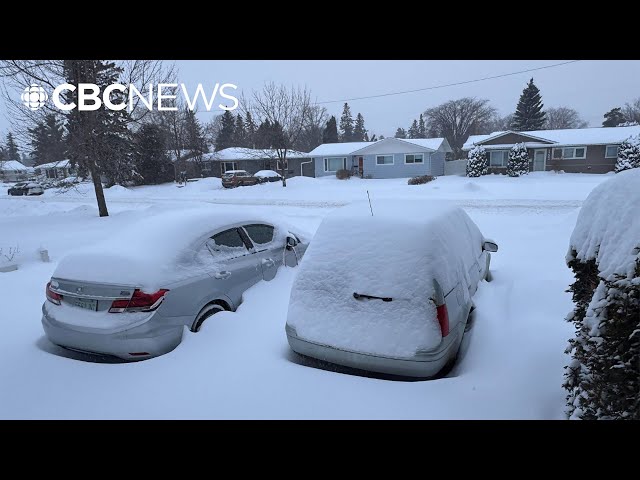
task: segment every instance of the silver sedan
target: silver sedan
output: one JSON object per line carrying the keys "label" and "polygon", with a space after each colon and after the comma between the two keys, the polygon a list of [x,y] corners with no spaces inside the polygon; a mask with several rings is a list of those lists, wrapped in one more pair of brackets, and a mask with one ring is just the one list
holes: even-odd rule
{"label": "silver sedan", "polygon": [[[184,251],[174,257],[180,259],[180,264],[169,268],[183,272],[179,279],[150,288],[143,288],[129,281],[118,283],[71,278],[54,275],[46,287],[46,300],[42,308],[42,324],[47,337],[53,343],[70,350],[117,357],[130,360],[144,359],[164,354],[172,350],[180,343],[185,325],[193,332],[198,331],[206,320],[219,312],[235,310],[241,302],[243,292],[260,280],[272,280],[281,265],[296,266],[307,248],[307,242],[285,228],[262,221],[247,221],[221,226],[195,238]],[[90,278],[92,274],[88,273],[83,278]]]}

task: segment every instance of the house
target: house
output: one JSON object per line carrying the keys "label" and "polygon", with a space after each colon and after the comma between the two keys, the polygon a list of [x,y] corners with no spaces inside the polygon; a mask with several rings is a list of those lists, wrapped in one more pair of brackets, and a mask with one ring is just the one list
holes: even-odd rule
{"label": "house", "polygon": [[418,139],[408,139],[386,138],[373,142],[355,142],[322,144],[308,154],[313,159],[316,177],[335,175],[337,170],[346,169],[363,178],[403,178],[424,175],[440,176],[444,174],[445,153],[453,151],[445,138]]}
{"label": "house", "polygon": [[0,180],[7,182],[16,182],[26,180],[33,171],[31,168],[25,166],[20,162],[16,160],[0,160]]}
{"label": "house", "polygon": [[[280,173],[282,165],[280,166],[276,149],[255,149],[236,147],[231,147],[215,152],[204,154],[202,158],[202,171],[205,176],[212,176],[221,177],[227,170],[245,170],[252,174],[262,170],[273,170]],[[313,176],[313,169],[307,153],[288,150],[285,168],[288,177],[293,176]]]}
{"label": "house", "polygon": [[605,173],[614,170],[619,145],[629,137],[640,134],[640,126],[617,127],[526,131],[519,132],[509,131],[494,132],[488,135],[471,135],[462,147],[466,152],[476,146],[482,146],[487,150],[490,173],[505,173],[510,149],[517,143],[524,143],[530,158],[530,170],[535,171],[561,170],[567,172],[596,173]]}
{"label": "house", "polygon": [[36,175],[50,179],[62,179],[75,174],[76,171],[71,164],[69,160],[63,160],[39,165],[34,167]]}

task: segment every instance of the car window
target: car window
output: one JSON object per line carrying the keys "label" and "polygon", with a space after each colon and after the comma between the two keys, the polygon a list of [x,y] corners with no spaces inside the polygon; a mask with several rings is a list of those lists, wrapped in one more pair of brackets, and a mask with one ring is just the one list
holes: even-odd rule
{"label": "car window", "polygon": [[248,252],[247,248],[236,228],[234,228],[219,233],[210,238],[207,242],[206,245],[210,252],[218,259],[226,259],[233,258],[247,254]]}
{"label": "car window", "polygon": [[245,225],[244,228],[251,240],[255,245],[264,245],[269,243],[273,241],[274,233],[274,227],[270,225],[262,224],[252,224],[248,225]]}

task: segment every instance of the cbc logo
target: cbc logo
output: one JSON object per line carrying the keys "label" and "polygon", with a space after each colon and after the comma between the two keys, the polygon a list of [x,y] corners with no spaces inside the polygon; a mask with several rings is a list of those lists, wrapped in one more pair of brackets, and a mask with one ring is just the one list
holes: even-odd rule
{"label": "cbc logo", "polygon": [[24,105],[30,109],[35,111],[42,107],[48,99],[48,95],[43,88],[36,84],[32,84],[28,87],[26,87],[21,95],[21,99]]}

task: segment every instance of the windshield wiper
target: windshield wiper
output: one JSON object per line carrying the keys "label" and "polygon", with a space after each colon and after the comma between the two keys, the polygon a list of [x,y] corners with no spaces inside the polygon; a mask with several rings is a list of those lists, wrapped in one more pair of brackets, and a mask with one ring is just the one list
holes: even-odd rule
{"label": "windshield wiper", "polygon": [[356,300],[364,298],[369,299],[379,299],[385,302],[391,302],[393,299],[390,297],[382,297],[363,294],[360,294],[354,291],[353,296]]}

